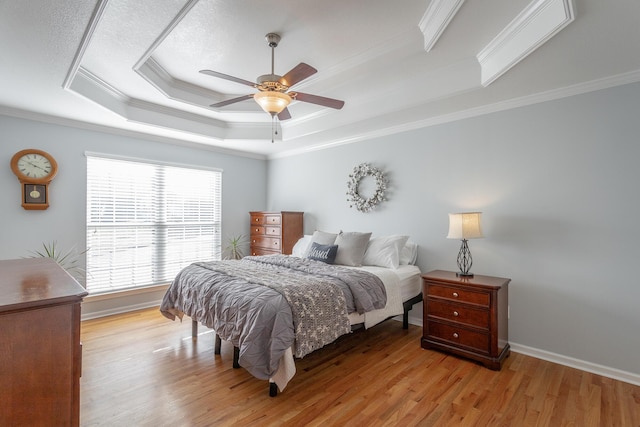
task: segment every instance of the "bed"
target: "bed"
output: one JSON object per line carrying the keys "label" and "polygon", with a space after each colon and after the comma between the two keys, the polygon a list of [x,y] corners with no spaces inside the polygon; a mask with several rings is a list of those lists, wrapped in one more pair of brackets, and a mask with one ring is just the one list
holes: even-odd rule
{"label": "bed", "polygon": [[369,328],[389,318],[403,314],[403,326],[408,328],[408,312],[414,304],[422,300],[420,270],[414,265],[418,246],[408,241],[408,236],[387,236],[370,238],[371,233],[330,233],[316,232],[310,236],[304,236],[295,246],[292,255],[251,256],[240,260],[228,260],[191,264],[178,274],[164,296],[160,309],[163,315],[172,320],[188,315],[192,320],[194,338],[199,323],[213,329],[216,334],[215,352],[219,353],[221,340],[230,341],[234,347],[234,367],[242,367],[258,379],[269,380],[271,397],[284,389],[295,373],[295,358],[301,358],[359,327]]}

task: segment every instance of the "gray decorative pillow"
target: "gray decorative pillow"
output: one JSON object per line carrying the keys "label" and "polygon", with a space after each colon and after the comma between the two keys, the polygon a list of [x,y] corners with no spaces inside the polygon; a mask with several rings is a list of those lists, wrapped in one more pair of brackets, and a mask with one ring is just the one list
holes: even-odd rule
{"label": "gray decorative pillow", "polygon": [[369,241],[372,233],[348,232],[340,232],[335,240],[335,244],[338,245],[338,249],[335,263],[338,264],[358,267],[362,265],[362,261]]}
{"label": "gray decorative pillow", "polygon": [[335,241],[338,234],[334,233],[330,233],[318,230],[313,233],[311,241],[318,243],[322,245],[333,245]]}
{"label": "gray decorative pillow", "polygon": [[338,248],[338,245],[323,245],[313,242],[311,245],[307,258],[310,259],[323,262],[329,264],[333,264],[335,260]]}

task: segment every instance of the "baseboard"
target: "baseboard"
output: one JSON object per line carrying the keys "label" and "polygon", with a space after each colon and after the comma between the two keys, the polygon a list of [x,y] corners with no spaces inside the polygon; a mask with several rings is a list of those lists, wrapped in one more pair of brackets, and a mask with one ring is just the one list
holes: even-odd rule
{"label": "baseboard", "polygon": [[157,301],[152,301],[136,304],[118,307],[110,309],[99,311],[93,311],[86,314],[83,313],[81,316],[82,321],[94,319],[119,314],[155,307],[159,307],[161,303],[161,299]]}
{"label": "baseboard", "polygon": [[510,341],[511,350],[514,352],[537,358],[584,371],[621,381],[635,385],[640,386],[640,375],[635,373],[628,372],[605,366],[551,352],[530,347],[516,343]]}
{"label": "baseboard", "polygon": [[[510,346],[512,351],[518,353],[544,360],[584,371],[610,378],[635,385],[640,386],[640,374],[633,373],[617,369],[562,355],[512,342],[510,340]],[[415,318],[409,317],[409,323],[414,325],[423,326],[422,318]],[[399,316],[396,320],[402,320]]]}

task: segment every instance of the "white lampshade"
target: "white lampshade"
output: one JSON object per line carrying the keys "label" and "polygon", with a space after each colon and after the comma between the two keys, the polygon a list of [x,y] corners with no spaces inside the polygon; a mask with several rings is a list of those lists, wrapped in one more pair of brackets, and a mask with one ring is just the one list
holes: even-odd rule
{"label": "white lampshade", "polygon": [[261,107],[264,111],[274,116],[281,112],[289,105],[292,100],[290,96],[285,93],[273,91],[261,91],[254,94],[254,99]]}
{"label": "white lampshade", "polygon": [[470,212],[466,213],[457,213],[449,214],[449,230],[447,238],[452,239],[464,240],[484,237],[482,233],[480,221],[481,216],[481,212]]}

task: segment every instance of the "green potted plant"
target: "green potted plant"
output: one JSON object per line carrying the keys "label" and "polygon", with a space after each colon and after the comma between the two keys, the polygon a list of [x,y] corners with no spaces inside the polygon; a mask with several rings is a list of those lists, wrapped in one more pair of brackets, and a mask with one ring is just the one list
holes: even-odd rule
{"label": "green potted plant", "polygon": [[38,250],[30,251],[30,258],[50,258],[52,259],[78,281],[81,281],[85,276],[85,269],[80,264],[80,257],[88,251],[77,252],[75,246],[66,251],[60,250],[57,246],[57,242],[54,241],[49,243],[43,243],[43,250]]}
{"label": "green potted plant", "polygon": [[245,235],[239,234],[241,235],[232,236],[227,238],[225,247],[223,251],[224,259],[231,259],[238,260],[244,258],[244,248],[248,242],[246,239]]}

